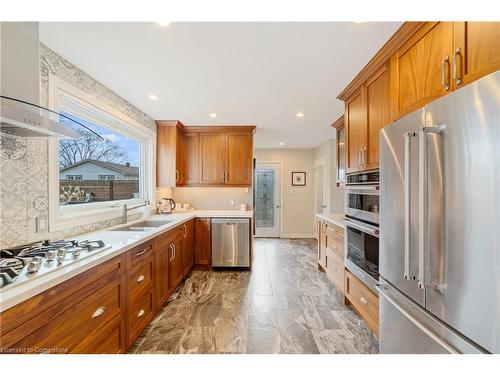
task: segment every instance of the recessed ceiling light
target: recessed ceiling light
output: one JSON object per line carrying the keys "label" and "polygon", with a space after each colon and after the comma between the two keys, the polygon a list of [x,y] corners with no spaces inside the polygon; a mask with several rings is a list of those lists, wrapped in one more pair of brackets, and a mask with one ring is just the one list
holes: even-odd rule
{"label": "recessed ceiling light", "polygon": [[170,26],[170,22],[168,21],[160,21],[156,23],[161,27],[168,27]]}
{"label": "recessed ceiling light", "polygon": [[353,22],[359,24],[364,23],[364,21],[355,21]]}
{"label": "recessed ceiling light", "polygon": [[284,145],[284,142],[280,142],[279,145],[282,146]]}
{"label": "recessed ceiling light", "polygon": [[215,113],[211,113],[210,112],[209,117],[214,118],[218,117],[217,116],[217,114]]}
{"label": "recessed ceiling light", "polygon": [[158,98],[156,94],[149,94],[148,97],[150,100],[156,101]]}
{"label": "recessed ceiling light", "polygon": [[297,112],[296,117],[297,117],[301,118],[305,116],[305,113],[303,112]]}

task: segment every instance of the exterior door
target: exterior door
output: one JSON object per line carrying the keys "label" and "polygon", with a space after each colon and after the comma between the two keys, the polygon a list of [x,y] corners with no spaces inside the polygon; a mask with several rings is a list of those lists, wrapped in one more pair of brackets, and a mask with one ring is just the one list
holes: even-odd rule
{"label": "exterior door", "polygon": [[280,182],[281,167],[279,163],[271,163],[258,162],[256,166],[254,186],[255,192],[255,233],[256,237],[280,237],[280,217],[281,203],[280,193],[281,189]]}

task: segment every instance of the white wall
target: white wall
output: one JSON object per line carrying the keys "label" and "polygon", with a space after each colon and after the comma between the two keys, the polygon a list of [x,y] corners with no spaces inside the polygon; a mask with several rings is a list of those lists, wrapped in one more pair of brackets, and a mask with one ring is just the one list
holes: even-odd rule
{"label": "white wall", "polygon": [[[314,149],[283,149],[254,149],[254,156],[257,162],[265,161],[282,162],[281,194],[282,202],[282,225],[281,232],[283,238],[298,238],[313,237],[314,219],[314,177],[313,173],[314,163]],[[291,171],[306,172],[306,186],[291,186]]]}
{"label": "white wall", "polygon": [[336,186],[336,175],[337,171],[336,160],[337,153],[336,152],[336,139],[331,139],[326,142],[320,145],[314,149],[314,159],[316,160],[324,156],[326,156],[328,160],[328,165],[330,177],[330,182],[328,185],[330,197],[330,213],[344,213],[344,192],[342,188]]}

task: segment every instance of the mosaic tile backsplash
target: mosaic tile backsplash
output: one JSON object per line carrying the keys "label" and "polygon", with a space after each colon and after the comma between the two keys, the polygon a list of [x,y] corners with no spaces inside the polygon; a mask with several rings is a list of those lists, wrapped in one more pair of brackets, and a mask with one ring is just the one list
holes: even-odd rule
{"label": "mosaic tile backsplash", "polygon": [[[91,231],[105,228],[120,223],[120,218],[113,219],[80,226],[59,232],[45,233],[36,233],[36,221],[38,217],[44,217],[48,219],[48,146],[46,140],[34,138],[22,138],[1,134],[0,139],[0,249],[46,238],[53,239],[63,238]],[[62,79],[149,128],[155,130],[156,126],[154,120],[47,47],[41,44],[40,49],[40,61],[41,105],[48,106],[49,73]],[[131,216],[131,219],[139,218],[139,214]]]}

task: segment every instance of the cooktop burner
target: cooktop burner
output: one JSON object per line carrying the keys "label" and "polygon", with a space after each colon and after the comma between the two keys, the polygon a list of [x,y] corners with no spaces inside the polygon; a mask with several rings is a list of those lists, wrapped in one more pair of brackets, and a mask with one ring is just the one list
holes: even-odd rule
{"label": "cooktop burner", "polygon": [[45,265],[44,269],[45,273],[56,268],[53,267],[75,261],[80,258],[82,251],[87,255],[96,250],[102,250],[107,248],[104,242],[99,240],[93,241],[88,240],[80,241],[73,240],[65,241],[67,240],[53,241],[46,240],[19,246],[0,250],[0,288],[10,284],[16,282],[20,275],[31,276],[38,273],[41,267]]}

